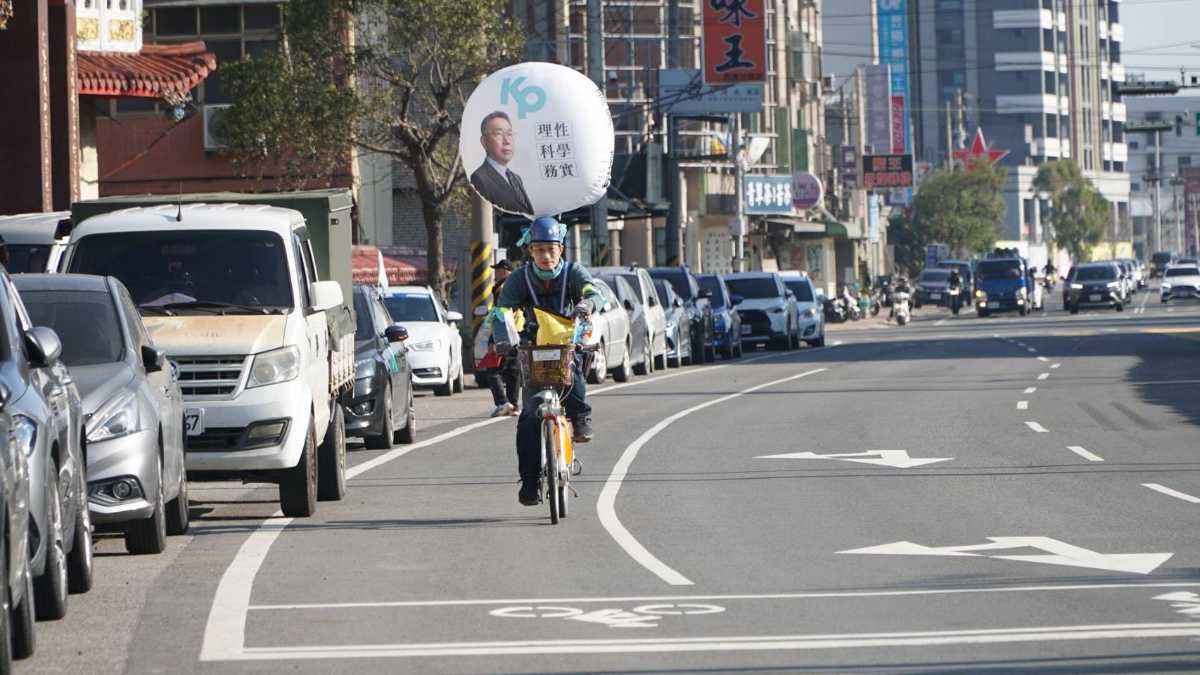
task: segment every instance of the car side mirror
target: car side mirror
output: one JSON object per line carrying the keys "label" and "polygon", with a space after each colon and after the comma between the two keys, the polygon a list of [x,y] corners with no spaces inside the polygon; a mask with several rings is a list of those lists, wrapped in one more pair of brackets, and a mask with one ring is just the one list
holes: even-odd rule
{"label": "car side mirror", "polygon": [[733,306],[736,306],[742,303],[744,299],[743,296],[737,295],[731,295],[730,301]]}
{"label": "car side mirror", "polygon": [[678,298],[675,298],[673,302],[673,306],[677,308],[683,307],[683,303],[681,299],[677,297]]}
{"label": "car side mirror", "polygon": [[788,299],[795,299],[795,295],[793,291],[789,290],[787,290],[785,294]]}
{"label": "car side mirror", "polygon": [[402,342],[408,339],[409,335],[407,329],[403,326],[399,324],[394,324],[387,327],[384,332],[384,336],[388,343],[393,343]]}
{"label": "car side mirror", "polygon": [[635,311],[635,307],[631,301],[627,299],[622,303],[627,311],[631,312]]}
{"label": "car side mirror", "polygon": [[140,354],[146,373],[158,372],[163,370],[166,360],[166,354],[161,350],[149,345],[142,345]]}
{"label": "car side mirror", "polygon": [[25,340],[29,349],[31,365],[36,368],[46,367],[52,365],[60,359],[62,350],[61,340],[53,330],[47,327],[38,326],[30,329],[25,333]]}
{"label": "car side mirror", "polygon": [[463,320],[463,315],[456,311],[448,311],[446,315],[447,321],[451,323],[458,322]]}
{"label": "car side mirror", "polygon": [[311,310],[318,312],[331,310],[343,304],[344,300],[340,283],[333,281],[320,281],[310,284]]}
{"label": "car side mirror", "polygon": [[481,305],[475,307],[473,311],[473,315],[477,317],[485,317],[488,315],[489,311],[488,307]]}

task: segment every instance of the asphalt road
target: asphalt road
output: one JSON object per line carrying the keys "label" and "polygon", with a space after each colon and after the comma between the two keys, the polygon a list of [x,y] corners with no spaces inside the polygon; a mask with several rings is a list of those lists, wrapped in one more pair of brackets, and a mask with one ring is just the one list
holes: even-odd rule
{"label": "asphalt road", "polygon": [[194,530],[161,556],[132,558],[116,539],[99,541],[96,590],[73,598],[67,619],[38,625],[39,653],[18,672],[166,673],[493,672],[1149,672],[1200,670],[1200,396],[1200,305],[1163,307],[1144,294],[1125,312],[1087,311],[1072,317],[1052,303],[1044,315],[979,318],[924,308],[908,328],[873,320],[831,328],[827,348],[750,354],[740,361],[679,370],[591,389],[597,441],[579,448],[585,467],[569,519],[551,527],[545,509],[518,506],[512,419],[489,421],[490,397],[479,389],[449,400],[419,397],[420,443],[388,453],[356,450],[349,497],[302,521],[276,517],[274,488],[221,483],[193,485]]}

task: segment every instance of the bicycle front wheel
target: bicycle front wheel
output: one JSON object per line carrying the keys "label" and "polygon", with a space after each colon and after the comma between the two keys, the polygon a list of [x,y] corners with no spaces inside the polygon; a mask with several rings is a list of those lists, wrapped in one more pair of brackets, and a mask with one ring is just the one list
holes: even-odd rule
{"label": "bicycle front wheel", "polygon": [[551,420],[544,420],[542,426],[541,435],[543,458],[543,470],[545,478],[546,500],[549,506],[551,520],[551,524],[557,524],[559,520],[559,499],[560,495],[558,483],[557,432],[555,423]]}

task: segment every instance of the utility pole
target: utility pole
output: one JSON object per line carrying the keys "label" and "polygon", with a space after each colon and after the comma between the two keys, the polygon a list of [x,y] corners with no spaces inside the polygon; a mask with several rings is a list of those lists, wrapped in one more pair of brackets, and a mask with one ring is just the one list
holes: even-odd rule
{"label": "utility pole", "polygon": [[471,263],[471,298],[470,315],[472,319],[472,336],[477,335],[484,317],[474,316],[474,307],[481,306],[491,307],[495,300],[492,296],[493,276],[491,268],[493,253],[493,210],[491,204],[475,193],[472,202],[472,234],[470,247]]}
{"label": "utility pole", "polygon": [[1163,250],[1162,245],[1161,199],[1160,190],[1162,160],[1161,155],[1161,135],[1163,131],[1173,131],[1173,124],[1162,121],[1131,121],[1125,123],[1124,128],[1125,133],[1153,133],[1155,138],[1154,171],[1152,175],[1147,178],[1147,182],[1153,182],[1154,186],[1153,200],[1154,208],[1154,214],[1153,251]]}
{"label": "utility pole", "polygon": [[956,145],[959,150],[965,148],[967,140],[967,134],[965,124],[965,108],[963,91],[960,89],[956,89],[955,102],[957,113]]}
{"label": "utility pole", "polygon": [[1172,197],[1175,214],[1174,218],[1176,234],[1176,241],[1178,245],[1177,252],[1180,254],[1185,254],[1185,232],[1182,211],[1182,202],[1179,197],[1178,188],[1184,184],[1183,177],[1177,174],[1171,178],[1170,183],[1172,187]]}
{"label": "utility pole", "polygon": [[945,136],[946,144],[946,163],[945,167],[948,171],[953,169],[953,148],[952,129],[952,102],[947,98],[946,107]]}
{"label": "utility pole", "polygon": [[[605,69],[602,0],[587,0],[587,50],[588,72],[592,79],[606,98],[606,84]],[[607,196],[605,193],[590,209],[590,218],[593,246],[592,263],[597,266],[605,266],[609,264],[609,235],[607,225]]]}
{"label": "utility pole", "polygon": [[[679,159],[679,144],[678,121],[675,115],[667,114],[668,145],[665,166],[666,197],[669,202],[669,209],[665,226],[666,249],[665,253],[667,266],[675,266],[681,264],[680,253],[680,236],[682,216]],[[668,0],[668,28],[667,67],[674,69],[680,66],[679,33],[679,0]]]}
{"label": "utility pole", "polygon": [[731,145],[735,166],[736,225],[736,232],[734,237],[735,249],[734,272],[746,272],[745,259],[745,237],[748,231],[744,206],[744,168],[741,156],[741,133],[740,114],[735,112],[732,116]]}

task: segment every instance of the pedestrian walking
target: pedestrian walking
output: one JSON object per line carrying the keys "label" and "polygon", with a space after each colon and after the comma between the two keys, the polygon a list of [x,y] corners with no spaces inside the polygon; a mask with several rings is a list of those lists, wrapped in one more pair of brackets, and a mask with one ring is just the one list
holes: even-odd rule
{"label": "pedestrian walking", "polygon": [[[494,340],[489,336],[487,353],[479,365],[492,393],[495,407],[491,415],[493,417],[518,415],[520,410],[520,390],[517,365],[514,359],[500,356],[494,348]],[[507,260],[501,260],[491,267],[494,273],[493,298],[498,298],[503,285],[513,270],[512,264]],[[491,322],[484,322],[486,327]]]}

